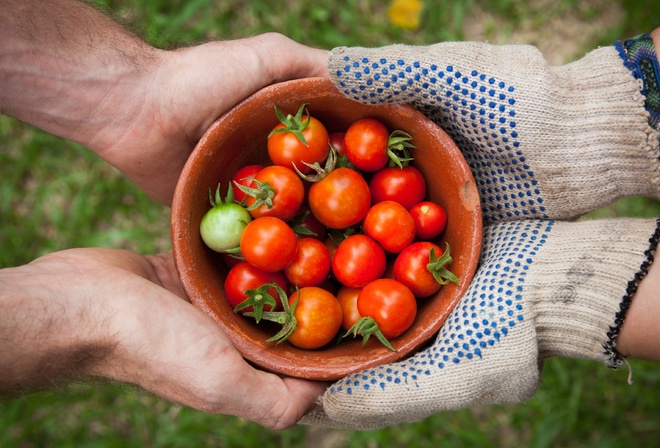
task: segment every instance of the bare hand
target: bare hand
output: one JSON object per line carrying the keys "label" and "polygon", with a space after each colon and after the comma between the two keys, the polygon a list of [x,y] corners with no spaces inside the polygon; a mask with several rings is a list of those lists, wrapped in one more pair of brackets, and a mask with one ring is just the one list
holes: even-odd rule
{"label": "bare hand", "polygon": [[312,407],[315,400],[325,389],[326,384],[279,376],[255,369],[244,360],[215,322],[184,300],[171,255],[144,257],[128,251],[105,249],[75,249],[47,255],[25,266],[0,270],[0,317],[0,334],[5,352],[0,359],[0,390],[28,390],[89,375],[138,385],[165,399],[208,412],[240,416],[272,429],[282,429],[293,425]]}

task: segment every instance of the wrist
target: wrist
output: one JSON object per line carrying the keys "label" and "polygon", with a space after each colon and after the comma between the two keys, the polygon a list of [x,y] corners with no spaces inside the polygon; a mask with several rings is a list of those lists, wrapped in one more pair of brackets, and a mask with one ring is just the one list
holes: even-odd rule
{"label": "wrist", "polygon": [[529,273],[526,282],[530,285],[528,298],[534,303],[535,318],[540,357],[561,356],[599,360],[614,368],[621,364],[621,357],[617,352],[618,336],[637,286],[646,275],[660,236],[656,220],[618,219],[614,220],[598,220],[569,223],[556,222],[553,229],[552,236],[534,261],[535,269]]}
{"label": "wrist", "polygon": [[107,335],[105,321],[95,316],[98,312],[61,273],[51,265],[42,266],[38,261],[24,266],[0,270],[0,339],[3,343],[0,359],[0,392],[22,392],[41,388],[87,375],[97,363],[106,358],[114,347]]}

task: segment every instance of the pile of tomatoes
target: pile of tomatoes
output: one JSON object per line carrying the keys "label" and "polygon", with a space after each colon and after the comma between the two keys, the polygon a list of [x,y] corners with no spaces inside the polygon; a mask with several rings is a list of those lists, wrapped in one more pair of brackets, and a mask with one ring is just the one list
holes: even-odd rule
{"label": "pile of tomatoes", "polygon": [[225,296],[236,311],[259,322],[263,320],[276,322],[282,329],[267,341],[287,341],[298,348],[313,349],[323,347],[338,336],[362,336],[365,343],[372,334],[393,351],[389,340],[403,334],[412,324],[417,314],[417,300],[433,295],[446,283],[460,281],[446,268],[451,261],[448,244],[443,249],[434,242],[445,228],[447,217],[441,206],[426,199],[426,183],[420,171],[412,165],[414,145],[412,136],[400,130],[390,132],[381,121],[371,118],[359,119],[343,132],[328,133],[324,124],[309,114],[306,103],[294,115],[283,115],[275,106],[275,113],[279,120],[264,145],[273,164],[244,166],[235,173],[223,202],[220,185],[210,199],[212,207],[201,220],[200,231],[204,242],[213,250],[223,253],[230,269],[225,281]]}

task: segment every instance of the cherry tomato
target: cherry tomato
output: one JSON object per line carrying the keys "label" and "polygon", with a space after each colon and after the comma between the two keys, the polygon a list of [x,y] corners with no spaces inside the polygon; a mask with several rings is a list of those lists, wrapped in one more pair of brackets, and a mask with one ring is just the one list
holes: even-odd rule
{"label": "cherry tomato", "polygon": [[[394,264],[394,278],[409,288],[417,298],[422,298],[430,296],[434,294],[443,286],[433,274],[433,267],[428,267],[431,260],[431,249],[433,249],[437,258],[440,258],[445,252],[437,245],[427,241],[421,241],[412,244],[402,251],[397,257]],[[446,269],[442,266],[436,266],[441,274],[445,274]]]}
{"label": "cherry tomato", "polygon": [[348,237],[339,244],[332,259],[332,271],[336,279],[345,286],[354,287],[361,287],[368,283],[382,276],[386,267],[386,256],[384,251],[380,245],[370,237],[362,234],[356,234]]}
{"label": "cherry tomato", "polygon": [[329,134],[329,143],[337,152],[338,156],[345,156],[344,139],[345,133],[341,132],[334,132]]}
{"label": "cherry tomato", "polygon": [[335,296],[320,287],[303,287],[289,296],[289,304],[291,305],[298,300],[294,313],[297,323],[295,331],[287,340],[294,346],[305,349],[314,349],[319,348],[334,340],[341,326],[342,320],[342,310]]}
{"label": "cherry tomato", "polygon": [[[233,308],[248,298],[246,291],[256,289],[266,284],[274,282],[280,286],[285,291],[288,285],[282,272],[266,272],[244,261],[240,261],[235,266],[231,268],[226,277],[224,285],[224,290],[227,301]],[[276,289],[272,287],[266,291],[279,303],[279,297]],[[253,312],[253,307],[251,306],[241,310],[241,313],[249,312]],[[274,308],[267,306],[263,309],[269,311]]]}
{"label": "cherry tomato", "polygon": [[[303,163],[313,164],[323,162],[327,157],[329,146],[329,137],[325,126],[317,119],[308,115],[302,115],[303,110],[307,104],[303,104],[295,117],[289,116],[279,118],[282,122],[276,126],[268,137],[267,146],[269,157],[274,164],[293,169],[294,165],[301,172],[306,174],[311,172],[311,168]],[[299,131],[305,141],[304,143],[294,131]]]}
{"label": "cherry tomato", "polygon": [[327,229],[313,214],[307,205],[303,204],[296,215],[288,224],[294,229],[298,238],[313,238],[322,241],[324,241],[327,235]]}
{"label": "cherry tomato", "polygon": [[238,204],[242,203],[246,196],[246,193],[241,190],[237,184],[245,186],[250,186],[252,183],[252,178],[260,171],[265,167],[262,165],[252,164],[254,165],[248,165],[241,168],[236,172],[232,178],[232,186],[234,194],[234,199]]}
{"label": "cherry tomato", "polygon": [[398,203],[393,201],[382,201],[372,206],[368,212],[363,225],[365,233],[375,240],[387,251],[391,253],[398,253],[413,242],[415,235],[415,223],[412,217],[405,207]]}
{"label": "cherry tomato", "polygon": [[320,286],[327,278],[331,268],[331,261],[329,252],[324,243],[316,239],[310,238],[303,238],[298,240],[298,247],[296,255],[292,262],[283,271],[286,278],[290,284],[300,288],[308,286]]}
{"label": "cherry tomato", "polygon": [[249,194],[246,199],[246,206],[252,217],[272,216],[287,221],[293,218],[297,213],[304,200],[305,190],[300,177],[291,169],[276,165],[271,165],[265,167],[254,176],[255,181],[249,186],[260,191],[253,196]]}
{"label": "cherry tomato", "polygon": [[433,202],[427,201],[418,203],[410,209],[410,213],[415,222],[416,232],[416,238],[423,240],[429,240],[438,236],[444,231],[447,221],[446,211],[439,205]]}
{"label": "cherry tomato", "polygon": [[373,204],[387,200],[391,200],[399,203],[409,210],[415,205],[424,200],[426,193],[426,183],[424,178],[420,171],[413,166],[409,165],[402,168],[395,167],[385,168],[373,174],[369,184]]}
{"label": "cherry tomato", "polygon": [[313,184],[310,189],[308,195],[309,206],[316,218],[327,227],[335,229],[343,229],[359,223],[363,220],[371,204],[371,198],[368,184],[361,175],[352,169],[339,167],[334,170],[320,181]]}
{"label": "cherry tomato", "polygon": [[247,262],[265,271],[272,272],[283,270],[294,258],[296,254],[298,241],[294,231],[281,219],[266,216],[252,220],[245,228],[240,240],[240,251]]}
{"label": "cherry tomato", "polygon": [[342,328],[347,331],[351,329],[358,321],[362,317],[357,308],[357,298],[362,288],[353,288],[345,286],[342,286],[337,293],[336,297],[339,302],[342,309]]}
{"label": "cherry tomato", "polygon": [[210,196],[212,208],[205,213],[201,220],[199,229],[201,238],[208,247],[214,251],[221,253],[225,253],[236,249],[239,245],[241,236],[245,228],[252,218],[245,208],[233,201],[233,190],[229,186],[225,202],[223,202],[220,193],[220,185],[218,185],[215,194],[215,198]]}
{"label": "cherry tomato", "polygon": [[380,330],[387,339],[394,338],[404,333],[413,323],[417,312],[417,306],[415,298],[410,289],[396,280],[385,278],[381,278],[373,281],[364,286],[358,295],[357,304],[358,312],[363,316],[372,317],[376,322]]}
{"label": "cherry tomato", "polygon": [[366,118],[357,121],[350,126],[347,130],[344,137],[344,146],[346,155],[348,159],[354,166],[360,170],[368,172],[374,172],[383,168],[389,162],[388,148],[389,132],[386,126],[381,122],[375,119],[370,118]]}

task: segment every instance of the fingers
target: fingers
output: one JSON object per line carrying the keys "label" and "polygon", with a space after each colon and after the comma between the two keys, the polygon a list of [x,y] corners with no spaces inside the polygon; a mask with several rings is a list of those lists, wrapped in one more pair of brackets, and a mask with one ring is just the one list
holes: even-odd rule
{"label": "fingers", "polygon": [[232,389],[234,396],[229,398],[223,405],[224,412],[251,420],[267,428],[275,430],[283,430],[295,424],[306,414],[311,411],[319,398],[327,388],[326,383],[305,380],[294,378],[281,378],[273,374],[257,370],[247,366],[241,381]]}
{"label": "fingers", "polygon": [[146,272],[141,266],[132,279],[127,271],[122,282],[122,303],[114,307],[111,331],[117,342],[111,358],[101,364],[92,373],[115,380],[137,384],[164,399],[206,412],[239,416],[273,429],[283,429],[296,423],[312,406],[325,389],[325,384],[286,378],[258,370],[246,362],[217,324],[203,312],[158,286],[159,281],[167,284],[173,281],[167,277],[172,274],[171,258],[166,256],[149,257],[154,272]]}

